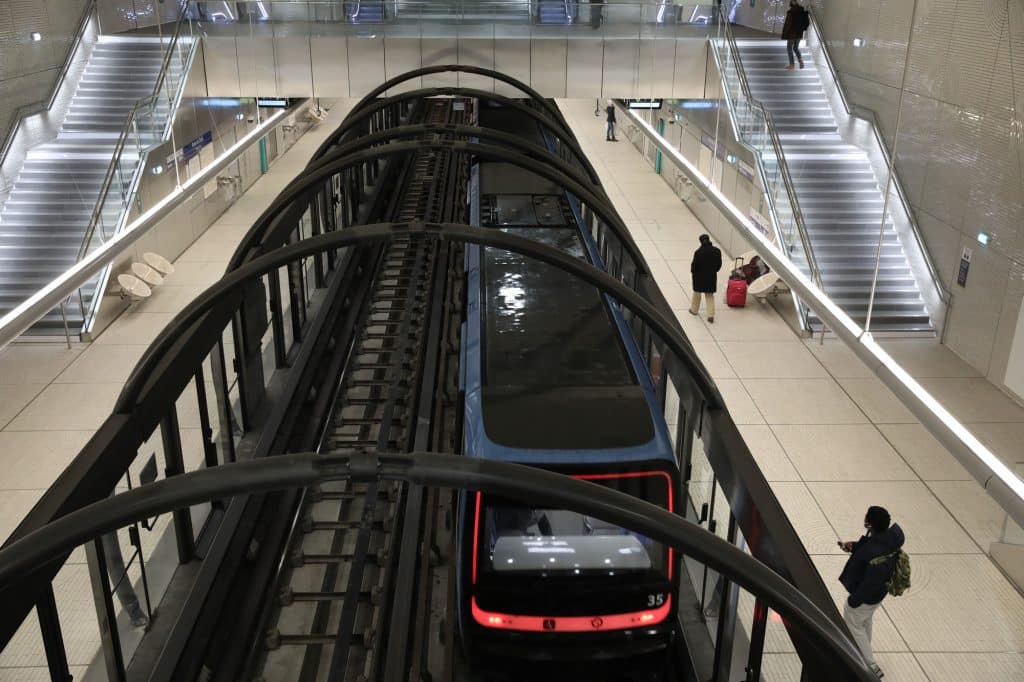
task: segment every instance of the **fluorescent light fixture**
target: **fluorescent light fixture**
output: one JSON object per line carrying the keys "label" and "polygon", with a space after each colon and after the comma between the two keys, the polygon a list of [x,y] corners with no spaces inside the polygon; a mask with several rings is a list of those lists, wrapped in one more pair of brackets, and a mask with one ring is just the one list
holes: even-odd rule
{"label": "fluorescent light fixture", "polygon": [[42,37],[41,33],[37,32],[32,32],[31,34],[31,38],[33,42],[37,42],[41,41]]}
{"label": "fluorescent light fixture", "polygon": [[164,165],[157,164],[151,168],[151,173],[154,175],[161,175],[164,171]]}
{"label": "fluorescent light fixture", "polygon": [[978,242],[983,245],[988,245],[990,241],[990,237],[987,233],[979,232],[977,238]]}
{"label": "fluorescent light fixture", "polygon": [[737,162],[737,158],[735,155],[729,154],[728,154],[726,158],[727,162],[730,164],[734,164]]}
{"label": "fluorescent light fixture", "polygon": [[242,112],[237,112],[235,116],[236,120],[240,121],[245,119],[246,117],[244,113]]}
{"label": "fluorescent light fixture", "polygon": [[860,47],[864,46],[865,42],[862,38],[854,38],[853,41],[853,46],[856,47]]}

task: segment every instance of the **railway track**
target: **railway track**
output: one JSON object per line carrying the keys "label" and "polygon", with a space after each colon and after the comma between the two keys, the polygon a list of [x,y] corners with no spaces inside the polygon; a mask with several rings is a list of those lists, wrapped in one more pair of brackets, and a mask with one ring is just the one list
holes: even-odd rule
{"label": "railway track", "polygon": [[[410,607],[393,596],[398,584],[423,578],[423,566],[429,565],[434,542],[419,531],[435,525],[437,495],[388,483],[353,483],[345,480],[305,490],[282,563],[271,623],[263,638],[255,679],[348,682],[405,678],[392,663],[386,672],[380,653],[386,640],[418,635],[392,625],[391,610]],[[349,353],[321,451],[386,452],[454,448],[458,337],[449,324],[461,302],[460,263],[456,247],[426,239],[393,240],[383,250],[360,332]],[[437,150],[422,150],[406,160],[404,177],[387,210],[390,220],[464,221],[466,159]],[[423,117],[426,123],[463,123],[471,113],[447,99],[427,101]],[[414,650],[409,660],[418,660]]]}

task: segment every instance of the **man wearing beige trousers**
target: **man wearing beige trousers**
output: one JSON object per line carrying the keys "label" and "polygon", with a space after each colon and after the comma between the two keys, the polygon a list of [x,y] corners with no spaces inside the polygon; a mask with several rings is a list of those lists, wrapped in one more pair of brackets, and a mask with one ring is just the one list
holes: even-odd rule
{"label": "man wearing beige trousers", "polygon": [[714,295],[717,288],[717,275],[722,266],[721,250],[712,245],[709,235],[703,233],[699,238],[700,246],[694,254],[691,267],[693,295],[689,312],[693,315],[698,315],[702,296],[704,297],[707,320],[710,324],[714,322],[715,308]]}

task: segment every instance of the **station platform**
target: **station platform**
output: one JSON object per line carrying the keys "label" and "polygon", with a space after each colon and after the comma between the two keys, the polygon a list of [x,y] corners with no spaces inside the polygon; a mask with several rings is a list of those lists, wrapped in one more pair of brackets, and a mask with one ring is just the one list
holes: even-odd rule
{"label": "station platform", "polygon": [[[864,511],[871,505],[885,506],[905,531],[913,570],[913,589],[900,598],[887,598],[875,619],[874,646],[887,681],[955,682],[1024,679],[1024,598],[987,556],[987,548],[1001,536],[1005,513],[841,341],[799,338],[779,313],[752,300],[742,309],[728,308],[723,301],[729,266],[720,271],[714,324],[688,314],[691,291],[689,265],[704,227],[623,134],[617,143],[605,142],[605,116],[594,117],[594,100],[557,100],[562,111],[649,264],[660,287],[721,392],[744,437],[840,607],[845,593],[837,579],[846,557],[836,542],[861,535]],[[880,342],[895,359],[993,451],[1011,466],[1019,459],[1024,432],[1024,410],[934,339],[893,339]],[[773,645],[770,635],[765,651],[764,679],[795,679],[796,655]]]}
{"label": "station platform", "polygon": [[[956,462],[841,342],[800,339],[773,308],[752,303],[742,310],[726,308],[723,297],[728,268],[722,270],[715,324],[689,315],[689,262],[703,227],[628,141],[604,142],[604,117],[594,118],[593,100],[559,100],[559,105],[658,279],[662,291],[728,402],[728,407],[839,604],[843,594],[837,578],[845,557],[835,543],[858,536],[867,505],[885,505],[905,530],[914,571],[914,588],[906,596],[888,599],[876,619],[874,644],[888,681],[1024,680],[1024,599],[987,556],[987,547],[1001,535],[1004,514]],[[130,370],[169,319],[219,276],[239,240],[259,214],[304,165],[325,136],[342,120],[354,101],[338,101],[323,124],[309,132],[176,262],[177,273],[151,298],[125,312],[93,342],[68,349],[59,344],[16,344],[0,353],[0,460],[6,473],[0,480],[0,538],[5,538],[107,416]],[[1024,435],[1024,410],[935,341],[901,339],[882,342],[890,353],[1003,459],[1012,464]],[[99,639],[84,559],[70,562],[62,572],[60,601],[72,671],[79,680],[95,654]],[[42,645],[29,626],[0,656],[0,681],[48,679]],[[764,679],[793,679],[797,655],[769,633]]]}
{"label": "station platform", "polygon": [[[176,272],[147,299],[132,305],[104,330],[93,343],[75,344],[70,350],[62,343],[15,343],[0,352],[0,461],[5,473],[0,479],[0,543],[7,537],[108,416],[130,372],[166,324],[199,293],[220,278],[243,235],[277,195],[303,169],[322,142],[346,116],[357,100],[336,100],[326,119],[299,139],[174,263]],[[57,595],[72,674],[80,680],[96,654],[100,640],[84,555],[68,560],[58,579],[65,593]],[[0,682],[50,679],[34,612],[18,635],[0,655]]]}

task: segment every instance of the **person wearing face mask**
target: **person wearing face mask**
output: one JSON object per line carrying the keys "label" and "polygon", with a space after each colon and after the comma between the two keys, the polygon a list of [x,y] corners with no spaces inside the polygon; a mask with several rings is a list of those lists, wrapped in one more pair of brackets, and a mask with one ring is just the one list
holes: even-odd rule
{"label": "person wearing face mask", "polygon": [[864,524],[866,532],[858,541],[842,541],[837,544],[851,555],[838,578],[849,594],[844,605],[844,619],[857,645],[869,666],[880,679],[884,674],[874,659],[871,643],[873,615],[889,591],[889,582],[895,571],[898,554],[905,541],[904,533],[898,524],[892,524],[888,510],[878,506],[870,506],[867,511]]}
{"label": "person wearing face mask", "polygon": [[799,63],[799,67],[803,70],[804,64],[799,46],[804,34],[810,23],[809,13],[795,0],[790,0],[790,5],[786,15],[782,31],[781,38],[787,41],[787,48],[789,63],[786,69],[791,70],[795,69],[794,57]]}

